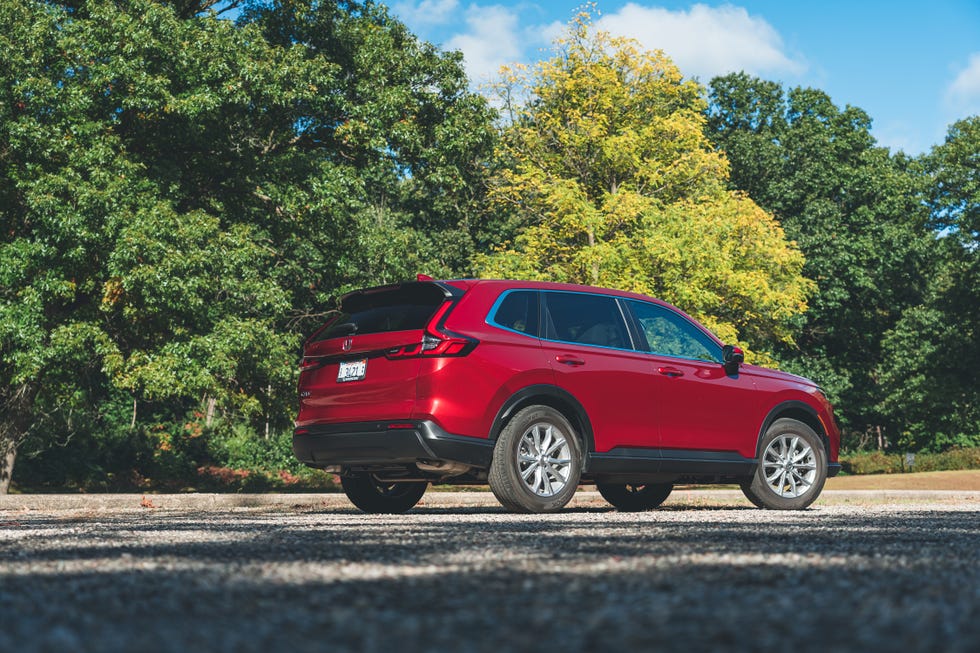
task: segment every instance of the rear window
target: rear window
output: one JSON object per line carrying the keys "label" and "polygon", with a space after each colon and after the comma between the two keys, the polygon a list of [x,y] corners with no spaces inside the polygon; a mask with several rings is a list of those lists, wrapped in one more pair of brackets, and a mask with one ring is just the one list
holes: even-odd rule
{"label": "rear window", "polygon": [[360,291],[346,296],[342,301],[339,314],[324,328],[313,337],[313,343],[343,336],[423,329],[447,297],[439,287],[429,283],[409,283],[397,286]]}

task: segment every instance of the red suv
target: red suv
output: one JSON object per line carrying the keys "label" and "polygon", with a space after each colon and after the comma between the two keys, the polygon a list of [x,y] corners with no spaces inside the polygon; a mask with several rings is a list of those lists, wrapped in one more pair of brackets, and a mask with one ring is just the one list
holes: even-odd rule
{"label": "red suv", "polygon": [[503,506],[519,513],[561,510],[581,483],[594,483],[603,497],[620,510],[645,510],[661,505],[676,483],[738,483],[755,506],[778,509],[804,509],[817,498],[827,477],[838,473],[839,432],[829,403],[814,382],[787,373],[744,364],[741,349],[724,344],[691,317],[661,301],[633,293],[567,284],[490,280],[433,281],[420,276],[419,281],[360,290],[343,296],[338,312],[305,342],[299,386],[300,404],[293,441],[295,454],[308,465],[338,473],[349,500],[366,512],[404,512],[418,503],[429,483],[488,484]]}

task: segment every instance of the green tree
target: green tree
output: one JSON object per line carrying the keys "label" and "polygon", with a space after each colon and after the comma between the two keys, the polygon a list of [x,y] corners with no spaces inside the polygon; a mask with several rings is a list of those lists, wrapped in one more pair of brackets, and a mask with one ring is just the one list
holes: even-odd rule
{"label": "green tree", "polygon": [[731,184],[773,213],[807,258],[802,272],[817,285],[795,347],[782,347],[777,354],[787,368],[815,379],[827,389],[849,431],[863,433],[881,428],[894,435],[902,415],[880,411],[883,390],[878,372],[886,357],[881,344],[885,333],[894,326],[905,309],[921,300],[933,245],[922,198],[926,180],[916,162],[875,145],[869,115],[855,107],[838,108],[823,91],[798,87],[787,92],[778,84],[739,73],[711,80],[708,119],[710,135],[732,163]]}
{"label": "green tree", "polygon": [[556,42],[556,55],[532,69],[505,70],[498,97],[509,112],[496,157],[499,169],[491,184],[491,206],[521,226],[514,240],[476,259],[481,274],[612,286],[662,297],[683,307],[729,341],[739,341],[761,352],[792,339],[793,325],[804,308],[809,283],[799,275],[804,260],[774,219],[743,194],[726,189],[728,162],[707,140],[701,86],[687,79],[662,52],[641,52],[634,42],[594,31],[587,14],[573,20],[566,35]]}
{"label": "green tree", "polygon": [[980,367],[980,304],[977,300],[977,291],[980,287],[980,117],[974,116],[952,124],[944,143],[934,148],[924,159],[931,181],[930,205],[934,229],[940,230],[939,244],[942,253],[930,282],[923,302],[906,310],[901,319],[885,337],[884,348],[886,356],[879,371],[886,393],[881,406],[884,411],[902,416],[900,444],[913,449],[942,449],[951,445],[980,446],[980,386],[977,382],[977,371]]}
{"label": "green tree", "polygon": [[425,269],[448,274],[467,266],[480,227],[469,222],[481,195],[482,162],[494,139],[490,112],[482,98],[468,91],[458,54],[445,54],[417,39],[373,3],[296,1],[247,3],[237,23],[206,10],[215,3],[87,0],[63,4],[30,0],[0,0],[0,44],[7,55],[0,65],[0,433],[0,492],[9,484],[17,443],[68,429],[77,416],[125,390],[135,402],[153,402],[179,416],[188,405],[212,399],[232,418],[287,426],[291,412],[295,349],[330,295],[345,286],[388,281]]}

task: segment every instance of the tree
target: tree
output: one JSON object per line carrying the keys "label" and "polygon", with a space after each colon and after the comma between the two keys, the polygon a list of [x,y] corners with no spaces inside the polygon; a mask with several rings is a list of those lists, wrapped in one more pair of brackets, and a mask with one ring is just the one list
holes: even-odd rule
{"label": "tree", "polygon": [[787,368],[815,379],[828,391],[849,431],[862,432],[883,427],[894,434],[902,418],[899,413],[881,411],[882,388],[878,371],[886,359],[882,347],[883,335],[894,326],[904,310],[921,300],[933,245],[922,198],[926,182],[916,162],[877,146],[870,132],[871,119],[858,107],[839,108],[820,90],[797,88],[786,92],[780,85],[740,73],[714,79],[710,84],[708,123],[712,138],[732,163],[731,185],[773,213],[807,258],[803,273],[817,285],[795,347],[781,347],[777,355]]}
{"label": "tree", "polygon": [[809,283],[799,275],[804,260],[774,219],[744,194],[726,189],[728,162],[707,140],[701,86],[687,79],[662,52],[640,52],[634,42],[593,31],[588,14],[574,19],[552,58],[529,70],[507,70],[498,94],[509,115],[496,156],[499,169],[491,184],[491,206],[521,226],[513,241],[476,260],[481,274],[604,285],[656,295],[683,307],[729,341],[740,341],[762,351],[792,339],[793,325],[804,308]]}
{"label": "tree", "polygon": [[882,403],[882,410],[903,415],[900,443],[909,448],[943,449],[951,445],[980,446],[980,388],[976,381],[980,360],[980,307],[976,295],[980,282],[980,117],[974,116],[951,125],[944,143],[934,148],[924,159],[931,181],[930,205],[933,225],[940,233],[938,243],[942,252],[922,303],[907,309],[897,324],[885,335],[884,348],[886,356],[879,370],[886,393]]}
{"label": "tree", "polygon": [[0,68],[0,450],[0,493],[9,484],[16,447],[24,438],[69,429],[74,416],[125,390],[135,403],[153,401],[178,415],[190,405],[211,399],[231,418],[289,425],[297,345],[331,295],[347,285],[386,282],[421,269],[448,274],[467,265],[479,227],[470,223],[473,205],[479,202],[484,157],[493,141],[490,109],[468,89],[458,54],[445,54],[417,39],[373,3],[293,1],[249,3],[236,23],[207,10],[215,3],[87,0],[63,4],[26,0],[0,0],[0,43],[7,54]]}

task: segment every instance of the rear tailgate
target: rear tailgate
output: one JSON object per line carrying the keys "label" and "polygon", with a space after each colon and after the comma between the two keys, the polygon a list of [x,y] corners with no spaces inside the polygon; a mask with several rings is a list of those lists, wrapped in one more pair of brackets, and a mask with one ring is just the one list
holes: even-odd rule
{"label": "rear tailgate", "polygon": [[355,292],[342,298],[340,313],[311,337],[305,345],[299,385],[300,404],[297,426],[346,422],[409,419],[415,406],[417,379],[422,361],[417,355],[425,335],[424,326],[452,295],[451,290],[434,283],[414,282]]}

